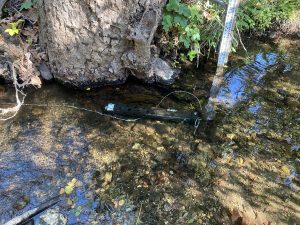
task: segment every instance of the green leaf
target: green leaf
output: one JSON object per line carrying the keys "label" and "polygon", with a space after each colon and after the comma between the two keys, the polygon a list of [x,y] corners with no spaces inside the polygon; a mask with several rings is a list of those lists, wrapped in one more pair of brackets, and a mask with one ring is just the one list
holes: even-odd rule
{"label": "green leaf", "polygon": [[188,20],[181,16],[175,16],[174,19],[174,23],[181,26],[183,28],[185,28],[188,24]]}
{"label": "green leaf", "polygon": [[69,195],[74,191],[75,185],[77,181],[74,177],[70,183],[69,181],[67,185],[66,185],[64,189],[65,193]]}
{"label": "green leaf", "polygon": [[178,13],[188,18],[189,17],[191,16],[191,12],[189,8],[185,5],[182,5],[182,3],[179,7]]}
{"label": "green leaf", "polygon": [[20,11],[24,10],[28,10],[28,9],[32,8],[33,4],[34,3],[30,0],[29,0],[27,1],[26,1],[21,4]]}
{"label": "green leaf", "polygon": [[181,0],[170,0],[166,7],[166,9],[170,12],[174,11],[177,12],[179,11],[180,1]]}
{"label": "green leaf", "polygon": [[6,29],[5,31],[7,34],[8,32],[10,36],[13,36],[19,34],[20,30],[16,28],[12,28],[10,29]]}
{"label": "green leaf", "polygon": [[24,22],[24,20],[20,20],[22,19],[19,20],[15,22],[9,23],[10,26],[11,27],[7,29],[3,32],[9,33],[10,36],[13,36],[19,34],[20,30],[18,27],[20,23]]}
{"label": "green leaf", "polygon": [[179,42],[184,44],[185,48],[190,48],[190,46],[191,42],[189,38],[183,35],[180,35],[179,40]]}
{"label": "green leaf", "polygon": [[194,41],[200,41],[200,33],[198,32],[196,33],[194,33],[191,38],[193,42]]}
{"label": "green leaf", "polygon": [[30,46],[33,42],[33,41],[32,37],[27,37],[26,41]]}
{"label": "green leaf", "polygon": [[76,209],[75,215],[76,217],[80,216],[82,209],[81,205],[80,207],[79,205]]}
{"label": "green leaf", "polygon": [[200,15],[199,10],[197,6],[192,6],[188,9],[190,9],[191,17],[191,18],[197,22],[201,23],[203,22],[203,18],[201,14]]}
{"label": "green leaf", "polygon": [[68,185],[64,188],[66,194],[70,195],[73,191],[74,190],[74,186]]}
{"label": "green leaf", "polygon": [[198,53],[194,50],[190,50],[187,55],[188,55],[190,61],[192,61],[197,57]]}
{"label": "green leaf", "polygon": [[167,32],[169,31],[171,26],[172,26],[172,17],[169,15],[165,15],[163,18],[162,24],[163,26],[164,31]]}

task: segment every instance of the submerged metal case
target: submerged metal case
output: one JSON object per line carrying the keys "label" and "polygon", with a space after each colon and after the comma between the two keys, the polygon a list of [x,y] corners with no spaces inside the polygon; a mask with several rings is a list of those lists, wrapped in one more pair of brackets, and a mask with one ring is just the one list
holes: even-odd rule
{"label": "submerged metal case", "polygon": [[135,105],[128,105],[121,103],[107,103],[104,107],[104,112],[108,114],[121,116],[125,117],[150,119],[161,120],[177,122],[181,122],[194,123],[199,119],[199,113],[195,111],[191,112],[187,111],[178,111],[174,109],[161,109],[152,107],[150,108],[143,108],[139,106]]}

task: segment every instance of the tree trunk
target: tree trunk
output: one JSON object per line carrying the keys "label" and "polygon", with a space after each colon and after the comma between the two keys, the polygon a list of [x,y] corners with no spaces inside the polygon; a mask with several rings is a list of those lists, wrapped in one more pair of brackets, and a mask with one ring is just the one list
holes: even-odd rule
{"label": "tree trunk", "polygon": [[162,12],[167,0],[57,0],[38,0],[40,11],[40,42],[47,52],[51,70],[57,80],[67,85],[80,88],[91,87],[95,87],[107,84],[116,84],[123,83],[129,75],[129,71],[135,76],[148,82],[160,82],[167,83],[171,81],[176,74],[165,62],[151,54],[151,43],[162,16]]}

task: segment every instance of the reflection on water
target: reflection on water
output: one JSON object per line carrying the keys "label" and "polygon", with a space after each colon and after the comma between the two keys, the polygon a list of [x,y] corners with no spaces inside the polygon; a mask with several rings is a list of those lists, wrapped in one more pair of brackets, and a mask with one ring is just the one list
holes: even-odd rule
{"label": "reflection on water", "polygon": [[[168,93],[169,89],[144,85],[134,81],[118,87],[108,87],[88,92],[72,91],[55,84],[46,85],[41,89],[29,93],[25,103],[34,104],[45,104],[49,106],[24,106],[15,119],[0,124],[0,224],[21,213],[60,193],[63,200],[58,207],[60,212],[67,218],[70,224],[135,224],[138,217],[141,224],[188,224],[228,224],[227,210],[241,205],[254,215],[264,214],[269,219],[280,224],[290,224],[300,220],[299,189],[299,159],[300,129],[299,106],[300,86],[299,78],[300,64],[299,53],[281,53],[274,50],[261,49],[248,50],[254,60],[243,66],[234,66],[227,71],[225,84],[218,97],[231,108],[232,114],[225,115],[216,125],[215,136],[208,141],[206,138],[192,135],[194,130],[190,125],[155,121],[124,122],[63,106],[64,104],[99,110],[106,102],[117,102],[132,103],[147,106],[154,106]],[[209,87],[199,89],[206,78],[189,75],[187,83],[179,82],[173,86],[189,91],[206,101]],[[179,94],[167,99],[164,106],[179,109],[194,109],[192,101]],[[13,102],[13,91],[7,87],[0,87],[0,103]],[[64,188],[75,177],[77,181],[73,193],[67,195]],[[193,70],[190,74],[197,74]]]}
{"label": "reflection on water", "polygon": [[[263,53],[265,52],[259,52],[254,58],[253,62],[239,68],[233,69],[225,74],[225,85],[221,89],[219,94],[217,97],[221,103],[222,102],[228,106],[232,106],[239,101],[244,101],[247,97],[255,92],[255,86],[258,86],[264,77],[277,62],[280,57],[278,54],[271,52]],[[289,64],[289,69],[293,68]]]}

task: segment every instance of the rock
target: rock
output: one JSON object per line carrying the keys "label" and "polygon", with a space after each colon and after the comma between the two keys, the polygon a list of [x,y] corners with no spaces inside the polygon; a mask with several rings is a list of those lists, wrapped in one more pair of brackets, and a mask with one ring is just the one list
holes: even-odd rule
{"label": "rock", "polygon": [[106,172],[103,181],[104,179],[104,183],[103,186],[107,185],[107,184],[111,183],[113,174],[110,172]]}
{"label": "rock", "polygon": [[179,73],[179,71],[172,69],[168,63],[159,58],[155,58],[152,63],[152,68],[156,82],[159,83],[166,85],[168,85],[172,84]]}
{"label": "rock", "polygon": [[132,150],[137,150],[141,149],[141,144],[140,143],[136,143],[132,146]]}
{"label": "rock", "polygon": [[244,159],[240,157],[238,159],[237,157],[237,162],[238,166],[242,166],[244,163]]}
{"label": "rock", "polygon": [[156,130],[152,127],[146,127],[146,131],[148,135],[154,135],[156,132]]}
{"label": "rock", "polygon": [[16,202],[13,206],[13,208],[17,210],[21,210],[25,208],[28,204],[30,202],[30,198],[28,196],[24,196],[19,200],[21,201]]}
{"label": "rock", "polygon": [[289,167],[285,165],[281,167],[279,172],[280,174],[280,176],[285,177],[287,177],[291,175],[291,171]]}
{"label": "rock", "polygon": [[41,63],[39,66],[39,70],[41,75],[44,80],[49,81],[53,79],[54,78],[50,70],[46,64],[45,63]]}
{"label": "rock", "polygon": [[292,97],[288,97],[287,100],[287,105],[291,108],[297,110],[295,109],[299,108],[300,104],[300,101]]}
{"label": "rock", "polygon": [[162,152],[164,152],[166,150],[165,147],[161,146],[159,147],[157,147],[157,151]]}
{"label": "rock", "polygon": [[5,82],[6,83],[12,83],[13,81],[10,70],[8,63],[5,61],[4,60],[2,61],[0,57],[0,76]]}
{"label": "rock", "polygon": [[226,135],[227,139],[228,139],[232,141],[236,138],[236,135],[232,133],[230,134],[228,134]]}
{"label": "rock", "polygon": [[73,205],[73,201],[71,199],[67,199],[67,205],[72,206]]}
{"label": "rock", "polygon": [[67,219],[62,215],[64,214],[59,213],[59,209],[57,208],[53,208],[55,209],[50,209],[46,211],[40,217],[39,222],[38,220],[38,225],[66,225],[67,223]]}

